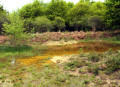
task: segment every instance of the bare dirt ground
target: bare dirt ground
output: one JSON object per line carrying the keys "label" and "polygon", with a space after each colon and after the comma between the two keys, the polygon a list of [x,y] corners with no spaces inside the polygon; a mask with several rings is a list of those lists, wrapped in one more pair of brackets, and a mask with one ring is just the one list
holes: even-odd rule
{"label": "bare dirt ground", "polygon": [[52,62],[57,63],[62,63],[66,62],[70,60],[70,58],[75,58],[79,55],[65,55],[63,56],[56,56],[51,59]]}
{"label": "bare dirt ground", "polygon": [[58,41],[48,41],[43,43],[42,45],[48,46],[53,45],[65,45],[78,43],[78,41],[74,40],[64,41],[66,40],[62,40]]}

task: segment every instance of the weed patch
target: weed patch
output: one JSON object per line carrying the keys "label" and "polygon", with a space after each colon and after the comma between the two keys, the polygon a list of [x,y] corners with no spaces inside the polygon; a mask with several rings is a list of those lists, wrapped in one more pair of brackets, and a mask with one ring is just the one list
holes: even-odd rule
{"label": "weed patch", "polygon": [[99,55],[96,53],[91,53],[88,58],[89,61],[98,62],[100,59]]}
{"label": "weed patch", "polygon": [[105,63],[107,66],[106,73],[109,74],[117,71],[120,70],[120,57],[114,57],[114,58],[107,61]]}

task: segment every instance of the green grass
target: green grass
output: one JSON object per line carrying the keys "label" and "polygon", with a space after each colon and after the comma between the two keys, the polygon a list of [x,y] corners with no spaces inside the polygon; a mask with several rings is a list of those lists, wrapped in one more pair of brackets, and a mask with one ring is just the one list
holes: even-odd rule
{"label": "green grass", "polygon": [[94,39],[88,38],[80,40],[78,41],[81,42],[92,42],[101,41],[105,42],[112,43],[120,44],[120,35],[119,35],[112,37],[108,38],[104,38]]}
{"label": "green grass", "polygon": [[29,51],[33,49],[32,47],[26,45],[22,45],[14,47],[7,45],[3,45],[1,46],[0,47],[0,52],[18,52]]}
{"label": "green grass", "polygon": [[106,41],[112,43],[120,44],[120,35],[115,36],[110,38],[101,38],[101,40]]}
{"label": "green grass", "polygon": [[22,45],[14,47],[7,45],[1,45],[0,48],[0,58],[8,58],[13,57],[18,58],[16,57],[20,58],[29,56],[33,56],[41,54],[42,51],[44,51],[44,49],[39,47],[35,48],[27,45]]}
{"label": "green grass", "polygon": [[44,52],[44,49],[38,48],[34,48],[26,45],[22,45],[15,47],[14,47],[7,45],[0,45],[0,70],[1,72],[0,73],[6,73],[6,69],[8,73],[10,71],[10,72],[13,71],[9,69],[12,69],[14,65],[15,68],[15,65],[11,64],[11,62],[17,58],[21,58],[33,56],[40,55],[43,50]]}

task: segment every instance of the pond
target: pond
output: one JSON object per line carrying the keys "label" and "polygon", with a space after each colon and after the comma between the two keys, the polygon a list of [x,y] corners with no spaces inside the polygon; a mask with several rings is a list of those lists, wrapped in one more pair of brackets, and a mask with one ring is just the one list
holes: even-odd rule
{"label": "pond", "polygon": [[58,56],[71,55],[75,54],[79,54],[80,53],[80,49],[83,53],[100,52],[104,52],[109,50],[110,49],[114,50],[112,51],[119,50],[120,48],[120,44],[116,44],[104,42],[81,42],[79,43],[67,45],[62,45],[64,46],[59,45],[55,46],[47,46],[47,49],[49,50],[44,51],[41,55],[41,56],[30,57],[26,58],[19,58],[15,60],[16,64],[23,65],[31,65],[33,64],[40,67],[44,65],[50,65],[54,64],[51,60],[51,58]]}

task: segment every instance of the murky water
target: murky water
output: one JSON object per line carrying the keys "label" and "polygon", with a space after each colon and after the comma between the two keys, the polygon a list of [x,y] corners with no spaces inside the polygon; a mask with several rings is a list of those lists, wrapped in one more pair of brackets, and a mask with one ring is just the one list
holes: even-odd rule
{"label": "murky water", "polygon": [[29,65],[33,64],[37,66],[41,66],[46,65],[54,64],[50,59],[56,56],[71,55],[75,54],[79,54],[81,48],[82,50],[83,48],[83,53],[89,52],[87,53],[94,52],[104,52],[110,49],[115,50],[119,50],[120,48],[120,44],[116,44],[101,42],[82,42],[80,43],[67,45],[59,46],[50,46],[46,47],[49,49],[45,51],[44,51],[41,56],[30,57],[26,58],[18,58],[16,61],[17,64],[22,65]]}

